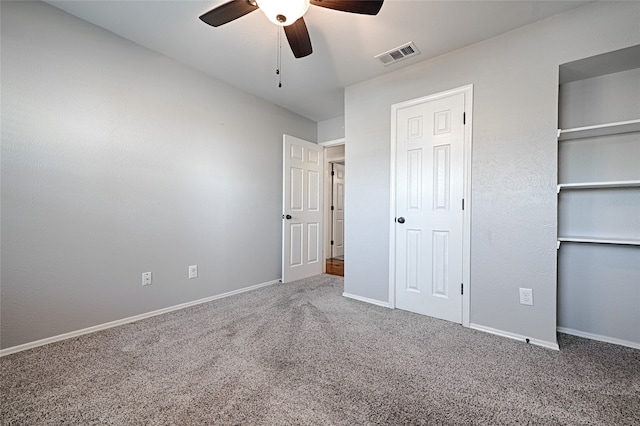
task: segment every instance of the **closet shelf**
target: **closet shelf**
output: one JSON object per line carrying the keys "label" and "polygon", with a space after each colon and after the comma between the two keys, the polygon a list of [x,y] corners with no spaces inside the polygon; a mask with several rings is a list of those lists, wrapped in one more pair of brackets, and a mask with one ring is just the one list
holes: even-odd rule
{"label": "closet shelf", "polygon": [[557,189],[558,194],[561,190],[574,189],[588,189],[611,188],[629,188],[640,187],[640,180],[631,180],[627,181],[614,181],[592,182],[570,183],[558,184]]}
{"label": "closet shelf", "polygon": [[604,244],[621,245],[640,246],[640,239],[626,239],[604,238],[575,237],[558,237],[558,242],[557,247],[560,248],[560,243],[564,242],[583,243]]}
{"label": "closet shelf", "polygon": [[632,120],[581,127],[564,129],[558,129],[558,140],[561,141],[611,135],[640,132],[640,119]]}

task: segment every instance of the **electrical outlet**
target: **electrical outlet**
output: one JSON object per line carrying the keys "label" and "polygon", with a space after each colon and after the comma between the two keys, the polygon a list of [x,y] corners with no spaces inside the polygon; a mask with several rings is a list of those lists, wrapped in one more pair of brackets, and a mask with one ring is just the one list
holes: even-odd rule
{"label": "electrical outlet", "polygon": [[142,273],[142,286],[147,286],[152,284],[152,272],[146,272]]}
{"label": "electrical outlet", "polygon": [[190,279],[197,278],[198,276],[198,266],[196,265],[190,265],[188,268],[188,278]]}
{"label": "electrical outlet", "polygon": [[533,294],[532,289],[525,288],[521,288],[519,289],[520,295],[520,304],[527,305],[533,305]]}

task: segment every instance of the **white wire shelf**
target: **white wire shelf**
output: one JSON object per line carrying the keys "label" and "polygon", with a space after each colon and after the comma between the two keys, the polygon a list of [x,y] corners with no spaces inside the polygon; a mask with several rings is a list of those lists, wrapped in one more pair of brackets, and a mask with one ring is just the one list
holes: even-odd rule
{"label": "white wire shelf", "polygon": [[591,182],[569,183],[558,184],[557,189],[558,194],[562,189],[589,189],[612,188],[629,188],[640,187],[640,180],[629,180],[627,181],[613,181]]}
{"label": "white wire shelf", "polygon": [[619,134],[640,132],[640,119],[623,121],[619,122],[607,123],[597,125],[564,129],[558,129],[558,140],[561,141],[602,136],[606,136]]}
{"label": "white wire shelf", "polygon": [[640,239],[626,239],[604,238],[580,237],[559,237],[558,240],[557,248],[560,248],[561,243],[565,242],[576,243],[604,244],[617,245],[640,246]]}

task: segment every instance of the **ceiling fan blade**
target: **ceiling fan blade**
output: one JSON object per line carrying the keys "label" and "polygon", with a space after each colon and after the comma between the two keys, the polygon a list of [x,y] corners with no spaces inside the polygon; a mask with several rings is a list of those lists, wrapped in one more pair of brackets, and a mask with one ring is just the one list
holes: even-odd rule
{"label": "ceiling fan blade", "polygon": [[259,8],[255,3],[248,0],[233,0],[223,4],[207,12],[200,16],[200,19],[204,22],[212,26],[217,27],[241,17]]}
{"label": "ceiling fan blade", "polygon": [[283,27],[288,41],[295,57],[300,58],[310,55],[312,52],[312,48],[308,30],[303,18],[301,17],[291,25]]}
{"label": "ceiling fan blade", "polygon": [[311,0],[310,2],[312,5],[341,11],[353,13],[371,15],[376,15],[382,7],[384,0]]}

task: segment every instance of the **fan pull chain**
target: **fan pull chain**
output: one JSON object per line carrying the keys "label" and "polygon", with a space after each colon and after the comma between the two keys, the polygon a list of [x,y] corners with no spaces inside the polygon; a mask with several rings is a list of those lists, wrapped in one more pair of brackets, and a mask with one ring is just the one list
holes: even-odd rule
{"label": "fan pull chain", "polygon": [[278,43],[277,54],[277,61],[276,76],[277,74],[279,78],[278,87],[280,88],[282,87],[282,83],[281,62],[281,57],[282,45],[281,38],[282,30],[279,26],[278,29],[278,35],[277,39]]}

